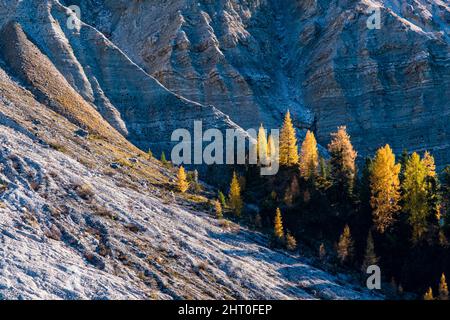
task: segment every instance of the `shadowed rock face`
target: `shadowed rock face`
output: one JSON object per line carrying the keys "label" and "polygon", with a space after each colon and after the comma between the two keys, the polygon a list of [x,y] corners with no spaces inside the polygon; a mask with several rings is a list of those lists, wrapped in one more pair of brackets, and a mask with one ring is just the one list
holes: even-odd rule
{"label": "shadowed rock face", "polygon": [[[329,142],[329,134],[340,125],[346,125],[361,156],[372,154],[381,144],[389,143],[398,154],[405,148],[412,151],[432,150],[438,164],[447,164],[450,155],[449,100],[450,75],[449,34],[450,8],[444,1],[436,0],[380,1],[323,1],[319,0],[297,1],[190,1],[186,0],[138,1],[79,1],[85,19],[102,31],[134,61],[170,89],[190,99],[206,104],[214,105],[243,127],[254,127],[263,121],[268,127],[280,125],[282,113],[290,107],[299,128],[313,128],[323,146]],[[367,29],[368,6],[379,6],[381,11],[381,30]]]}
{"label": "shadowed rock face", "polygon": [[[256,127],[263,121],[267,127],[279,127],[284,112],[289,107],[299,129],[313,128],[322,146],[328,143],[330,133],[342,124],[347,126],[360,156],[370,155],[382,144],[389,143],[398,154],[404,149],[412,151],[431,150],[439,165],[447,164],[450,157],[449,94],[450,80],[449,31],[450,7],[441,0],[399,1],[205,1],[172,0],[168,1],[126,1],[92,0],[60,1],[67,5],[76,3],[81,9],[81,28],[67,29],[68,11],[58,1],[2,0],[0,8],[0,27],[12,19],[17,22],[31,42],[50,60],[71,86],[119,132],[143,149],[150,147],[156,152],[170,149],[170,132],[176,128],[192,128],[194,120],[203,120],[205,127],[237,127],[232,121],[245,128]],[[368,6],[379,6],[381,11],[381,30],[367,29]]]}

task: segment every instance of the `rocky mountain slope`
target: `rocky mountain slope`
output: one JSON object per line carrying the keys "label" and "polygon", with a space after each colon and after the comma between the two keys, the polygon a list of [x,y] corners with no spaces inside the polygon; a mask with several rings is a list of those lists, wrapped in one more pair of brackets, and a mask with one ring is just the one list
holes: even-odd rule
{"label": "rocky mountain slope", "polygon": [[[205,127],[228,128],[239,128],[225,115],[212,106],[205,106],[188,100],[169,91],[156,80],[134,63],[118,48],[93,27],[83,23],[72,29],[68,23],[72,11],[62,5],[57,1],[14,1],[4,0],[2,6],[5,13],[0,13],[0,22],[2,37],[0,45],[0,56],[14,76],[22,80],[41,99],[52,99],[41,92],[47,81],[44,77],[58,70],[62,82],[67,82],[83,102],[95,108],[108,122],[112,126],[131,142],[143,150],[150,148],[157,154],[164,150],[169,152],[171,144],[170,140],[172,131],[179,128],[192,129],[194,120],[202,119]],[[33,59],[46,60],[46,70],[30,76],[36,64],[26,66]],[[20,47],[20,55],[16,57],[16,49]]]}
{"label": "rocky mountain slope", "polygon": [[[216,106],[238,124],[245,128],[258,126],[261,121],[268,127],[278,127],[283,113],[289,108],[293,112],[298,129],[311,128],[324,146],[329,142],[329,133],[341,125],[346,125],[361,156],[372,154],[381,144],[388,143],[400,154],[404,148],[413,151],[431,150],[440,165],[447,164],[450,158],[450,133],[447,121],[449,116],[450,58],[449,36],[450,8],[446,0],[397,0],[331,1],[314,0],[302,1],[166,0],[140,1],[78,0],[64,2],[79,5],[84,19],[95,26],[140,66],[171,90],[200,103]],[[381,28],[371,30],[367,26],[369,8],[380,8]]]}
{"label": "rocky mountain slope", "polygon": [[[71,108],[67,101],[61,102],[66,114],[60,114],[53,103],[41,103],[36,100],[40,94],[34,94],[4,70],[4,61],[1,61],[0,76],[0,202],[0,299],[178,299],[182,298],[209,299],[357,299],[381,298],[354,284],[344,275],[332,275],[312,266],[308,259],[269,249],[267,237],[232,223],[224,224],[215,219],[204,196],[181,196],[172,192],[174,173],[130,144],[113,128],[103,131],[109,126],[94,109]],[[55,84],[62,93],[70,90],[68,85],[60,82],[59,74],[54,72],[43,89],[47,96],[56,95]],[[82,129],[71,120],[84,116],[84,112],[90,112],[91,120],[98,122],[98,131]],[[111,163],[119,163],[117,167],[111,167]],[[47,61],[39,61],[42,67]],[[34,59],[28,63],[39,63]]]}
{"label": "rocky mountain slope", "polygon": [[[238,129],[258,126],[261,121],[268,127],[279,127],[284,112],[289,108],[299,129],[313,129],[321,145],[327,145],[330,132],[340,125],[347,125],[356,148],[361,156],[372,153],[381,144],[390,143],[398,154],[403,149],[432,151],[439,166],[450,162],[450,130],[447,124],[450,112],[449,5],[441,0],[326,1],[204,0],[132,0],[0,0],[0,298],[166,298],[234,298],[249,299],[378,298],[343,275],[332,275],[315,267],[312,260],[269,249],[267,237],[237,225],[220,223],[212,217],[207,198],[211,196],[209,186],[201,196],[182,196],[172,193],[174,172],[144,154],[149,147],[157,154],[170,150],[172,130],[179,128],[192,129],[194,120],[202,120],[205,128]],[[381,30],[371,30],[367,26],[369,7],[379,7],[381,11]],[[78,5],[81,9],[81,21],[72,28],[68,22],[74,16],[68,5]]]}
{"label": "rocky mountain slope", "polygon": [[182,195],[174,193],[175,170],[165,167],[138,148],[167,148],[170,143],[170,132],[175,128],[192,125],[190,119],[203,119],[206,125],[221,128],[238,128],[227,116],[213,107],[202,105],[172,93],[134,63],[117,47],[92,26],[83,23],[77,30],[67,29],[66,19],[71,12],[56,0],[20,1],[0,0],[0,299],[178,299],[182,298],[253,299],[374,299],[383,298],[363,288],[349,277],[338,273],[333,275],[314,266],[314,260],[268,248],[268,237],[230,222],[219,222],[212,213],[209,201],[215,193],[206,185],[200,195]]}

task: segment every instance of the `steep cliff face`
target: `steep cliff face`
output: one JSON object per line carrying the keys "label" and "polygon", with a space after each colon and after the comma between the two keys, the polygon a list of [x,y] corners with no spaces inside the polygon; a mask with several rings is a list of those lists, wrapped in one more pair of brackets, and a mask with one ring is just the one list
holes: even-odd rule
{"label": "steep cliff face", "polygon": [[[450,132],[447,123],[450,112],[449,95],[450,77],[450,65],[448,24],[450,17],[449,7],[440,1],[409,1],[402,8],[398,1],[358,1],[338,2],[332,1],[329,5],[318,4],[312,16],[302,23],[297,20],[300,26],[298,39],[306,38],[306,45],[302,43],[292,54],[293,59],[287,69],[294,70],[296,65],[303,65],[300,72],[292,75],[302,87],[305,102],[314,111],[316,120],[315,129],[321,142],[328,141],[329,133],[339,125],[347,125],[354,142],[361,155],[371,154],[384,143],[390,143],[398,154],[404,149],[418,151],[431,150],[439,164],[449,163]],[[367,29],[367,5],[373,6],[380,5],[381,29]],[[305,12],[307,4],[297,6],[297,12]],[[308,37],[311,28],[316,33],[316,37]]]}
{"label": "steep cliff face", "polygon": [[[319,0],[297,1],[235,1],[231,0],[209,1],[172,0],[168,1],[79,1],[84,18],[104,33],[146,71],[154,76],[170,89],[193,100],[214,105],[243,127],[253,127],[264,121],[268,127],[279,125],[282,113],[289,107],[293,112],[298,128],[314,128],[320,142],[325,145],[329,139],[329,133],[341,125],[347,125],[360,155],[370,154],[383,143],[390,143],[397,153],[406,148],[410,150],[432,150],[439,164],[447,163],[450,155],[450,129],[446,124],[450,113],[449,100],[450,75],[449,32],[450,10],[448,4],[441,0],[375,1],[323,1]],[[368,29],[367,22],[371,14],[366,9],[380,7],[381,29]]]}
{"label": "steep cliff face", "polygon": [[[188,100],[171,92],[133,62],[118,48],[96,29],[83,23],[70,28],[71,11],[56,1],[42,1],[27,0],[23,1],[7,1],[1,15],[2,38],[0,48],[0,56],[4,61],[6,67],[13,75],[21,80],[46,103],[54,98],[41,93],[49,89],[45,77],[56,77],[61,84],[68,84],[71,89],[55,94],[70,101],[79,100],[80,106],[98,112],[119,132],[134,144],[144,150],[150,148],[155,152],[168,151],[172,145],[170,141],[172,131],[179,128],[193,129],[194,120],[202,120],[205,127],[222,129],[229,128],[239,128],[223,113],[211,106],[206,106]],[[16,57],[14,53],[18,50],[21,54]],[[40,74],[34,74],[36,70],[41,70]],[[46,67],[42,69],[41,61]],[[31,60],[36,60],[29,66]]]}
{"label": "steep cliff face", "polygon": [[192,100],[209,105],[214,105],[245,128],[254,127],[262,121],[269,126],[278,126],[280,119],[288,106],[297,115],[297,120],[304,125],[309,125],[313,122],[309,110],[304,107],[299,90],[291,84],[284,68],[285,59],[282,46],[285,31],[284,20],[270,1],[197,1],[173,0],[166,1],[75,1],[86,14],[84,18],[105,34],[138,64],[172,90]]}

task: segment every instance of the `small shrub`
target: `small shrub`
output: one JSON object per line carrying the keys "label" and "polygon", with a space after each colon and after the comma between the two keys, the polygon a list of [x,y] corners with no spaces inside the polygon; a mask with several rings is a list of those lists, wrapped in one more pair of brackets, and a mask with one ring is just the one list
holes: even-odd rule
{"label": "small shrub", "polygon": [[60,241],[62,236],[61,231],[54,225],[51,226],[51,227],[44,232],[45,236],[51,239],[58,241]]}
{"label": "small shrub", "polygon": [[30,188],[34,191],[36,192],[39,191],[40,187],[40,185],[38,181],[34,180],[30,183]]}
{"label": "small shrub", "polygon": [[6,192],[8,188],[8,184],[5,182],[0,180],[0,193],[2,193]]}
{"label": "small shrub", "polygon": [[75,189],[76,192],[78,196],[82,198],[83,200],[90,201],[92,200],[95,194],[92,188],[89,184],[85,183],[84,184],[76,186]]}
{"label": "small shrub", "polygon": [[63,153],[67,153],[67,151],[66,147],[56,142],[49,142],[49,146],[53,149],[55,150]]}
{"label": "small shrub", "polygon": [[103,206],[95,205],[91,208],[91,209],[95,215],[113,220],[117,220],[117,215]]}

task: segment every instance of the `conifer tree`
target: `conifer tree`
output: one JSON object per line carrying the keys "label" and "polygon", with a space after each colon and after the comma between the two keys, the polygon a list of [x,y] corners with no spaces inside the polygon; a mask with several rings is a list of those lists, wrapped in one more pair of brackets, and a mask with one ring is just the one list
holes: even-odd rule
{"label": "conifer tree", "polygon": [[308,130],[305,138],[302,144],[301,148],[299,161],[300,175],[306,180],[313,179],[317,176],[318,172],[319,158],[316,139],[313,133]]}
{"label": "conifer tree", "polygon": [[246,188],[247,182],[246,177],[244,176],[239,176],[238,179],[241,190],[241,192],[244,192]]}
{"label": "conifer tree", "polygon": [[322,262],[325,258],[327,253],[326,250],[324,243],[321,243],[320,247],[319,248],[319,257],[321,261],[322,259]]}
{"label": "conifer tree", "polygon": [[268,142],[266,132],[262,124],[261,125],[258,132],[257,141],[257,153],[259,161],[260,164],[264,165],[268,165]]}
{"label": "conifer tree", "polygon": [[351,256],[353,252],[353,241],[351,237],[350,229],[348,225],[346,225],[342,234],[340,237],[337,248],[338,258],[339,258],[341,263],[343,263],[347,261]]}
{"label": "conifer tree", "polygon": [[400,164],[395,164],[395,156],[388,144],[386,146],[378,150],[372,164],[371,171],[370,180],[371,196],[370,203],[373,210],[373,219],[375,227],[380,233],[384,233],[394,222],[396,214],[400,208],[398,202],[400,198],[399,183]]}
{"label": "conifer tree", "polygon": [[200,183],[199,182],[199,174],[197,170],[195,169],[194,171],[189,174],[188,175],[188,181],[190,182],[191,190],[192,190],[196,193],[200,193],[202,191],[202,187]]}
{"label": "conifer tree", "polygon": [[241,213],[243,206],[243,202],[241,196],[241,189],[238,178],[236,172],[233,172],[233,175],[232,180],[230,186],[229,199],[229,203],[230,207],[238,217],[242,214]]}
{"label": "conifer tree", "polygon": [[280,136],[279,159],[281,165],[290,167],[296,165],[298,162],[298,149],[295,129],[293,125],[289,111],[287,111],[282,128],[281,129]]}
{"label": "conifer tree", "polygon": [[188,189],[189,187],[189,183],[187,180],[187,176],[185,170],[183,166],[180,166],[177,176],[178,189],[181,193],[185,193]]}
{"label": "conifer tree", "polygon": [[318,176],[316,180],[316,183],[317,187],[325,190],[329,188],[330,186],[329,175],[330,177],[330,172],[328,164],[324,158],[320,156],[319,163],[319,169]]}
{"label": "conifer tree", "polygon": [[[359,194],[359,198],[362,206],[363,212],[367,212],[371,214],[371,208],[370,204],[371,194],[370,179],[371,179],[373,159],[369,157],[365,158],[365,162],[359,182],[359,186],[358,190]],[[372,218],[370,215],[370,221]]]}
{"label": "conifer tree", "polygon": [[430,286],[428,290],[426,293],[425,292],[423,299],[426,300],[434,300],[432,288]]}
{"label": "conifer tree", "polygon": [[372,234],[369,230],[369,232],[367,240],[366,248],[362,269],[363,272],[366,272],[367,268],[372,265],[376,265],[378,262],[378,258],[375,253],[374,247],[374,243],[373,239]]}
{"label": "conifer tree", "polygon": [[218,194],[218,200],[219,200],[222,207],[223,208],[227,207],[226,206],[226,200],[225,196],[222,191],[219,191]]}
{"label": "conifer tree", "polygon": [[357,153],[353,148],[350,140],[350,136],[347,134],[345,126],[341,126],[336,133],[332,133],[332,140],[328,146],[328,149],[331,157],[330,161],[331,169],[331,179],[334,185],[337,189],[337,193],[346,195],[350,197],[352,196],[356,173],[356,168],[355,161]]}
{"label": "conifer tree", "polygon": [[290,184],[287,188],[285,192],[284,199],[285,204],[288,206],[292,206],[295,201],[299,195],[300,193],[300,188],[297,176],[294,176]]}
{"label": "conifer tree", "polygon": [[272,159],[273,156],[274,158],[277,153],[275,152],[277,152],[275,143],[273,138],[272,135],[269,134],[267,146],[267,154],[269,159]]}
{"label": "conifer tree", "polygon": [[408,214],[408,221],[412,229],[412,241],[415,243],[422,240],[428,228],[427,223],[427,219],[430,212],[428,203],[427,202],[427,184],[426,186],[427,169],[424,162],[417,153],[413,153],[407,160],[404,172],[403,191],[403,198],[404,202],[403,207],[404,211]]}
{"label": "conifer tree", "polygon": [[445,274],[443,273],[442,273],[440,281],[439,290],[439,299],[442,300],[447,300],[449,299],[449,295],[448,286],[446,280]]}
{"label": "conifer tree", "polygon": [[290,207],[293,205],[294,199],[293,201],[293,196],[289,187],[286,188],[285,194],[283,199],[286,206]]}
{"label": "conifer tree", "polygon": [[436,168],[434,158],[427,150],[424,154],[423,160],[422,160],[424,165],[426,169],[426,175],[430,177],[435,177],[436,175]]}
{"label": "conifer tree", "polygon": [[283,226],[282,221],[281,212],[279,208],[277,208],[276,211],[276,213],[274,221],[274,235],[277,240],[283,240],[284,236]]}
{"label": "conifer tree", "polygon": [[163,165],[167,165],[167,161],[166,156],[164,150],[161,155],[161,161]]}
{"label": "conifer tree", "polygon": [[296,250],[297,246],[297,243],[295,237],[288,231],[287,230],[286,241],[286,247],[289,251],[293,251]]}
{"label": "conifer tree", "polygon": [[329,176],[330,172],[329,167],[326,162],[325,158],[321,157],[320,156],[319,165],[319,174],[323,179],[327,180]]}
{"label": "conifer tree", "polygon": [[410,155],[406,149],[403,149],[402,153],[399,158],[398,161],[398,162],[401,166],[401,169],[399,175],[400,182],[402,183],[404,179],[404,172],[406,165],[406,163]]}
{"label": "conifer tree", "polygon": [[435,229],[439,229],[438,223],[440,219],[441,211],[442,199],[440,190],[441,188],[440,184],[439,179],[436,173],[436,168],[434,158],[427,150],[424,155],[423,160],[422,160],[426,170],[426,179],[427,199],[427,203],[430,211],[429,215],[434,225]]}
{"label": "conifer tree", "polygon": [[214,202],[214,206],[217,219],[219,219],[219,220],[223,218],[222,206],[220,202],[218,201],[220,200],[215,200]]}

